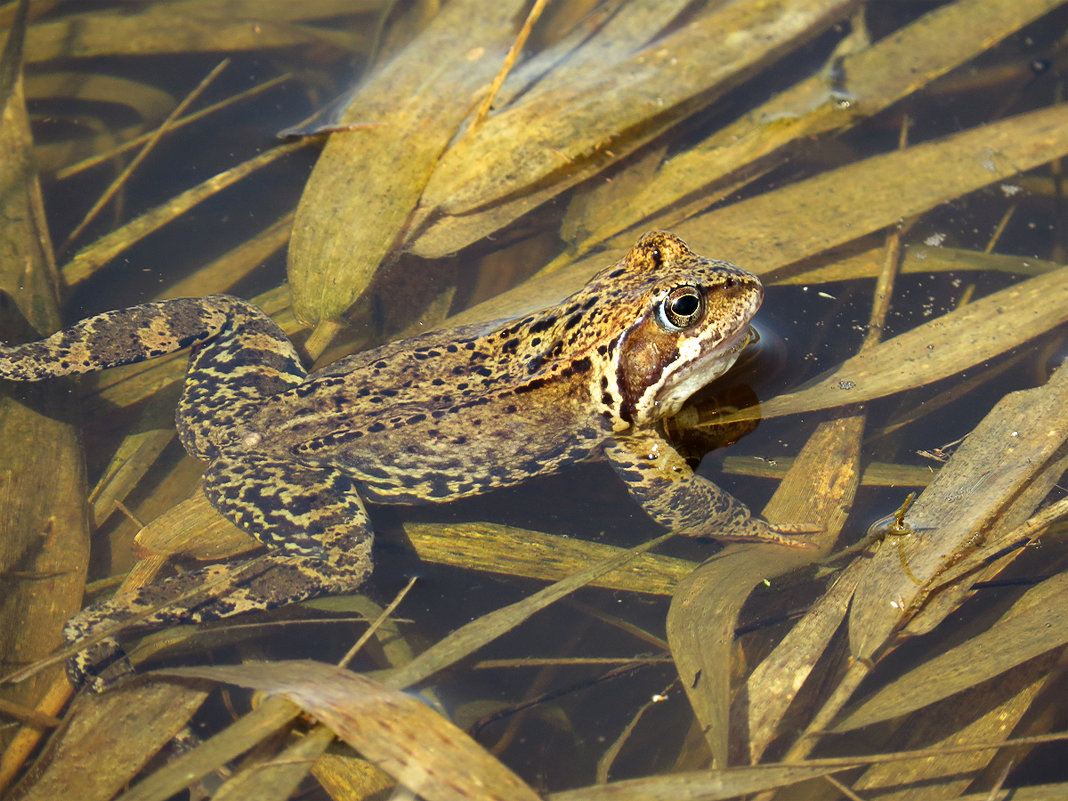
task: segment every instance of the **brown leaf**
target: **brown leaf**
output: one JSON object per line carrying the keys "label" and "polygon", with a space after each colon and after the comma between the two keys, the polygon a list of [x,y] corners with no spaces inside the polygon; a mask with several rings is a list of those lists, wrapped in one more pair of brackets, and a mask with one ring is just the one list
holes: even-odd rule
{"label": "brown leaf", "polygon": [[329,727],[336,735],[397,779],[399,783],[431,801],[537,801],[537,794],[460,729],[414,697],[344,669],[311,661],[291,661],[257,665],[186,668],[165,671],[170,674],[229,682],[283,696]]}
{"label": "brown leaf", "polygon": [[102,695],[83,694],[74,706],[69,727],[63,731],[47,769],[23,798],[27,801],[50,801],[61,798],[77,798],[81,801],[108,801],[119,791],[185,726],[207,696],[208,692],[179,685],[158,683],[125,687]]}

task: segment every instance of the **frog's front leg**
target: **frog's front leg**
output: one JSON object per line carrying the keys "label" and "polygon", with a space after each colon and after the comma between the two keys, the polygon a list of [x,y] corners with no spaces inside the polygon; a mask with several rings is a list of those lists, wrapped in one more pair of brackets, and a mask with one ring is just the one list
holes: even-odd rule
{"label": "frog's front leg", "polygon": [[[320,595],[356,590],[371,571],[372,533],[364,507],[350,476],[335,467],[277,460],[266,456],[245,453],[220,457],[211,463],[203,479],[203,490],[213,505],[232,522],[247,530],[272,550],[257,559],[197,569],[148,585],[133,595],[89,607],[69,622],[64,635],[72,644],[131,620],[130,629],[146,630],[174,624],[210,621],[249,611],[268,609]],[[130,669],[116,640],[109,638],[80,652],[67,666],[73,682],[101,689]]]}
{"label": "frog's front leg", "polygon": [[628,436],[618,436],[605,446],[606,455],[617,473],[625,482],[631,495],[654,520],[671,531],[691,536],[707,536],[721,539],[755,541],[798,547],[809,547],[807,543],[786,535],[811,530],[811,527],[778,526],[753,515],[745,505],[704,477],[695,474],[680,454],[658,433],[650,431]]}

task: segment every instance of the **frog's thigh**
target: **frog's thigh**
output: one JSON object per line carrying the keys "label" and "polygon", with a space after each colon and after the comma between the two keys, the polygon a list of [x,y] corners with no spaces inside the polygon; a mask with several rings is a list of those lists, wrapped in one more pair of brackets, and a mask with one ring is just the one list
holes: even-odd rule
{"label": "frog's thigh", "polygon": [[218,511],[266,545],[287,554],[317,559],[337,569],[362,568],[369,571],[372,534],[367,515],[352,477],[336,467],[277,460],[257,453],[219,457],[211,463],[203,478],[204,493]]}
{"label": "frog's thigh", "polygon": [[685,461],[666,440],[654,433],[635,437],[619,438],[606,445],[606,454],[613,467],[626,484],[631,495],[655,521],[672,531],[701,536],[738,537],[760,536],[767,524],[752,517],[745,505],[704,477],[694,474]]}

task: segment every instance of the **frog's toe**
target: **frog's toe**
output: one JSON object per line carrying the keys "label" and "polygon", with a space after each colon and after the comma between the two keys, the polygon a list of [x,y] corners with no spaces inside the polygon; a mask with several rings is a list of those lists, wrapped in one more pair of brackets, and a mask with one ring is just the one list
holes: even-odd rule
{"label": "frog's toe", "polygon": [[761,520],[766,525],[766,531],[755,538],[759,541],[788,547],[806,549],[816,548],[819,544],[812,540],[801,537],[797,535],[809,535],[819,533],[825,530],[823,526],[811,523],[772,523]]}
{"label": "frog's toe", "polygon": [[821,525],[809,523],[773,523],[759,517],[752,516],[743,521],[735,521],[723,531],[710,531],[707,535],[723,541],[754,542],[779,545],[792,548],[809,549],[817,547],[817,543],[797,535],[813,534],[824,530]]}
{"label": "frog's toe", "polygon": [[782,545],[786,547],[808,549],[817,547],[817,542],[797,536],[822,532],[825,527],[812,523],[780,523],[767,521],[761,518],[753,518],[753,522],[757,524],[755,533],[750,539],[765,543]]}

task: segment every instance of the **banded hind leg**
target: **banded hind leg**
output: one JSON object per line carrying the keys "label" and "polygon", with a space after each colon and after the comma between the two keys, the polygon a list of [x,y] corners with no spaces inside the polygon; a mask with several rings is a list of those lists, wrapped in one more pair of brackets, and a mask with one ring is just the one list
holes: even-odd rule
{"label": "banded hind leg", "polygon": [[201,298],[174,299],[107,312],[88,318],[39,341],[15,346],[0,346],[0,378],[19,381],[37,381],[55,377],[88,373],[142,361],[192,347],[193,351],[187,372],[186,385],[177,413],[179,435],[189,454],[210,460],[220,451],[215,442],[235,420],[265,398],[300,384],[307,375],[295,350],[283,332],[264,312],[246,301],[224,294]]}
{"label": "banded hind leg", "polygon": [[[132,596],[116,599],[88,608],[69,622],[64,635],[73,644],[130,621],[129,632],[142,631],[170,625],[211,621],[250,611],[269,609],[320,595],[357,590],[371,571],[372,533],[362,502],[350,477],[333,467],[278,461],[260,455],[242,455],[219,458],[210,465],[203,479],[205,495],[225,517],[251,533],[272,550],[256,559],[201,568],[150,584]],[[116,639],[108,637],[80,652],[67,666],[73,682],[101,689],[131,669]]]}

